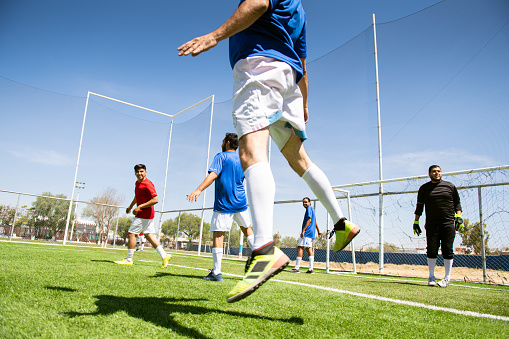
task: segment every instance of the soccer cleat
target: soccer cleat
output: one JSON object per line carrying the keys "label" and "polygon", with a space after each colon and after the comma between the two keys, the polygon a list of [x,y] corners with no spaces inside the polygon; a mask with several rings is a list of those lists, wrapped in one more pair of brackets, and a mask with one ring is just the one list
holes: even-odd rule
{"label": "soccer cleat", "polygon": [[333,249],[335,253],[338,252],[345,248],[352,240],[356,236],[360,233],[360,227],[347,220],[343,216],[334,226],[334,230],[330,234],[329,240],[336,233],[336,241]]}
{"label": "soccer cleat", "polygon": [[201,278],[204,280],[211,281],[223,282],[223,280],[222,273],[217,274],[217,275],[213,273],[213,270],[211,270],[209,274],[205,277]]}
{"label": "soccer cleat", "polygon": [[126,259],[125,259],[118,261],[114,261],[114,263],[122,265],[133,265],[133,262]]}
{"label": "soccer cleat", "polygon": [[433,278],[429,278],[428,281],[428,286],[435,286],[437,283],[435,277],[431,277]]}
{"label": "soccer cleat", "polygon": [[170,259],[171,259],[171,255],[167,254],[165,258],[162,259],[162,264],[161,268],[166,268]]}
{"label": "soccer cleat", "polygon": [[444,279],[442,280],[436,284],[440,287],[444,287],[444,288],[448,286],[450,282],[449,279]]}
{"label": "soccer cleat", "polygon": [[294,268],[290,271],[293,273],[300,273],[300,269],[298,268]]}
{"label": "soccer cleat", "polygon": [[278,248],[274,247],[274,242],[272,241],[261,248],[252,252],[251,257],[246,264],[246,272],[244,277],[227,295],[227,302],[231,303],[236,302],[248,296],[269,279],[283,270],[290,262],[289,257]]}
{"label": "soccer cleat", "polygon": [[312,269],[307,269],[309,270],[305,272],[308,274],[314,274],[314,270]]}

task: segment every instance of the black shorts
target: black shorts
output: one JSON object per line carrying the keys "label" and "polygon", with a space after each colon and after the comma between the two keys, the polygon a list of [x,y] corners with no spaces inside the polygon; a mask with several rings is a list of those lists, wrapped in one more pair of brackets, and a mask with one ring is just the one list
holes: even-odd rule
{"label": "black shorts", "polygon": [[425,227],[426,231],[427,249],[427,258],[437,258],[438,254],[438,250],[441,245],[442,254],[444,259],[453,259],[453,244],[455,236],[455,232],[454,223],[449,224],[426,224]]}

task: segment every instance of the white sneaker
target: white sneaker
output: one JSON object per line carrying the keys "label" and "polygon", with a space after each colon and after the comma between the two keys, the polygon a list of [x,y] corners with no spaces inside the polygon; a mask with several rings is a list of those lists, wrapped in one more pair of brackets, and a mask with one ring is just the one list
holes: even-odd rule
{"label": "white sneaker", "polygon": [[438,286],[440,287],[444,287],[444,288],[448,286],[450,282],[449,279],[445,279],[441,280],[439,283],[438,281]]}
{"label": "white sneaker", "polygon": [[431,277],[433,278],[429,278],[428,281],[428,286],[435,286],[437,283],[435,277]]}

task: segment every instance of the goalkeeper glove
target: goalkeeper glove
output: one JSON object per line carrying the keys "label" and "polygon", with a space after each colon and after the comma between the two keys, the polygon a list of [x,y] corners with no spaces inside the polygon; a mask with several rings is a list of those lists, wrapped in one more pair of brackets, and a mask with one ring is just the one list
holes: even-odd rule
{"label": "goalkeeper glove", "polygon": [[454,227],[455,225],[455,231],[460,231],[462,230],[464,226],[462,216],[461,218],[461,214],[455,214]]}
{"label": "goalkeeper glove", "polygon": [[413,230],[414,234],[418,235],[419,237],[422,232],[422,231],[419,225],[419,221],[417,220],[414,221]]}

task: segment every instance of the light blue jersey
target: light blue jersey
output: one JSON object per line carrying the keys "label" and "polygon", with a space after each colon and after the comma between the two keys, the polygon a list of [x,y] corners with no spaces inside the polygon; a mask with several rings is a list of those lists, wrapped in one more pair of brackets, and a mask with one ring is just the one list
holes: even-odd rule
{"label": "light blue jersey", "polygon": [[244,180],[244,174],[240,163],[240,159],[237,153],[232,151],[225,151],[217,154],[214,158],[208,172],[215,172],[218,176],[215,181],[215,192],[214,211],[222,213],[235,213],[245,211],[247,208],[247,201],[243,182]]}
{"label": "light blue jersey", "polygon": [[308,219],[311,218],[311,222],[304,234],[304,237],[308,237],[309,238],[314,239],[316,235],[316,221],[315,212],[312,206],[308,206],[306,209],[302,226],[302,229],[304,229]]}
{"label": "light blue jersey", "polygon": [[300,0],[270,0],[270,8],[254,23],[246,29],[230,37],[229,42],[229,52],[232,69],[239,60],[252,56],[261,56],[270,57],[287,63],[297,72],[296,83],[299,82],[303,74],[301,58],[306,58],[306,17]]}

